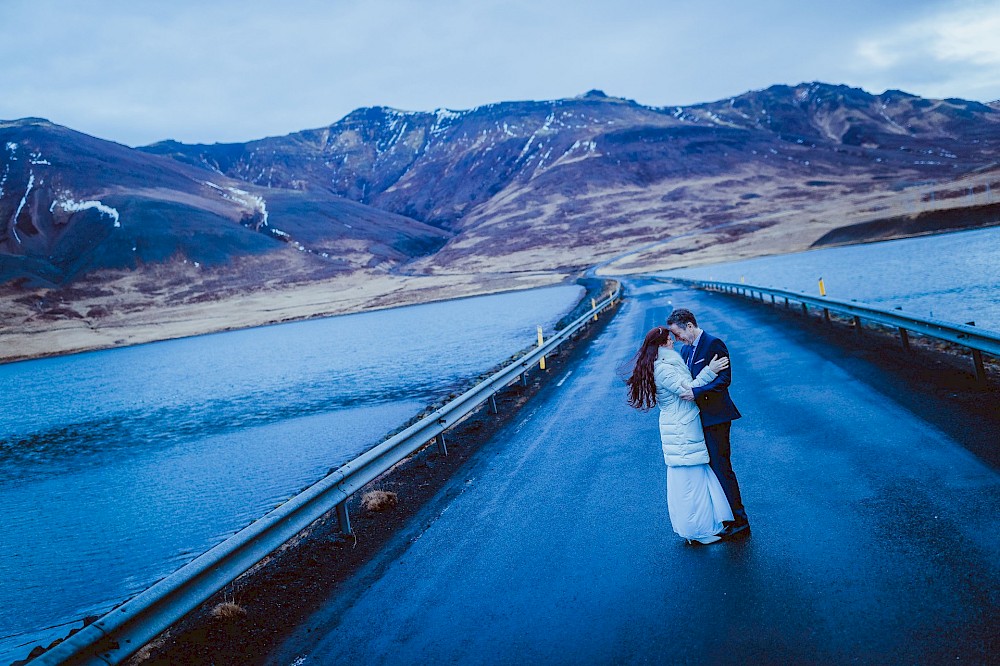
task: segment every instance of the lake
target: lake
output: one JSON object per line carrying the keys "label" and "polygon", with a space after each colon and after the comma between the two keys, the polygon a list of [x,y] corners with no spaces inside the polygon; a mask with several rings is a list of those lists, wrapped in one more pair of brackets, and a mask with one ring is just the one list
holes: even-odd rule
{"label": "lake", "polygon": [[269,326],[103,351],[0,365],[0,389],[7,405],[0,413],[0,624],[0,662],[23,658],[33,645],[62,637],[86,615],[100,615],[140,592],[378,442],[425,407],[537,341],[536,325],[548,330],[583,297],[583,287],[567,285]]}
{"label": "lake", "polygon": [[810,251],[666,272],[661,275],[739,283],[743,277],[747,284],[777,288],[818,295],[818,279],[823,278],[828,296],[841,300],[853,300],[889,309],[899,307],[904,312],[959,323],[975,321],[977,326],[1000,332],[1000,226],[984,229]]}

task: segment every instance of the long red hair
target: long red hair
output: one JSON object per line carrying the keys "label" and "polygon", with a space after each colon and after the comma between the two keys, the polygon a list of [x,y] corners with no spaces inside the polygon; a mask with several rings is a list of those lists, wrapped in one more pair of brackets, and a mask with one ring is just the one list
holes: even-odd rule
{"label": "long red hair", "polygon": [[665,327],[658,327],[651,330],[646,334],[643,344],[633,358],[633,368],[631,376],[625,381],[629,388],[629,404],[638,409],[646,411],[657,405],[656,390],[653,368],[658,354],[659,348],[670,343],[670,330]]}

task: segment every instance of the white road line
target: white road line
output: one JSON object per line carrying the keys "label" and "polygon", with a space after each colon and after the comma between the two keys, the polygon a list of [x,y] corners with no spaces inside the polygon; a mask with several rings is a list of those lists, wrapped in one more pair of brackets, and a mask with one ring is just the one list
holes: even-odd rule
{"label": "white road line", "polygon": [[560,387],[572,373],[572,369],[566,373],[566,374],[555,386]]}
{"label": "white road line", "polygon": [[518,434],[522,429],[527,424],[537,411],[538,408],[536,407],[527,415],[523,421],[516,426],[514,430],[514,434]]}

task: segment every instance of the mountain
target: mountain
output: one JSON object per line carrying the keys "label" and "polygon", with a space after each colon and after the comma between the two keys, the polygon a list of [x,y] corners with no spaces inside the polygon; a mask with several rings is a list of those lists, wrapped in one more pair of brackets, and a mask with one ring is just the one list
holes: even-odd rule
{"label": "mountain", "polygon": [[[97,270],[135,270],[153,264],[176,262],[207,268],[223,268],[239,262],[247,285],[282,276],[281,261],[273,261],[273,255],[303,254],[293,262],[298,277],[317,276],[381,265],[393,266],[439,248],[449,236],[441,230],[322,191],[269,190],[161,156],[95,138],[38,118],[0,122],[3,167],[0,183],[0,283],[16,279],[27,284],[62,285]],[[253,272],[253,265],[270,266],[270,272]]]}
{"label": "mountain", "polygon": [[[0,123],[3,163],[0,190],[0,283],[67,284],[100,270],[141,271],[163,264],[195,266],[228,275],[232,286],[309,280],[362,270],[430,275],[549,271],[568,273],[646,247],[618,268],[726,258],[805,248],[839,228],[867,229],[883,217],[905,217],[907,200],[934,201],[988,187],[1000,155],[1000,108],[960,99],[931,100],[892,90],[877,96],[848,86],[810,83],[774,86],[716,102],[680,107],[649,107],[595,90],[571,99],[495,103],[465,111],[408,112],[382,107],[358,109],[331,126],[243,143],[195,145],[166,141],[136,150],[33,118]],[[930,229],[923,202],[921,228],[896,220],[893,234]],[[977,173],[986,173],[984,183],[961,180]]]}
{"label": "mountain", "polygon": [[[931,100],[892,90],[877,96],[848,86],[813,83],[774,87],[715,102],[684,107],[649,107],[594,91],[576,98],[539,102],[502,102],[465,111],[405,112],[383,107],[360,109],[328,127],[238,144],[194,145],[164,142],[141,149],[264,187],[329,193],[429,224],[454,234],[442,250],[409,264],[411,270],[428,272],[549,269],[575,270],[667,236],[700,235],[702,244],[731,243],[768,229],[793,237],[798,246],[854,219],[831,217],[844,214],[816,209],[819,203],[856,202],[918,184],[947,182],[996,161],[1000,152],[1000,113],[996,107],[959,99]],[[791,224],[785,219],[796,210],[809,217]],[[678,248],[688,253],[698,244]]]}

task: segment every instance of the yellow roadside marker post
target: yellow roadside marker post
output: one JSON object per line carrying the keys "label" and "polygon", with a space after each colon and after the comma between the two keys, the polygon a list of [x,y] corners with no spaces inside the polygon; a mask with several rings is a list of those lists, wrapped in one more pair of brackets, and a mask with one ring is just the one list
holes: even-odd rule
{"label": "yellow roadside marker post", "polygon": [[[593,298],[591,298],[592,309],[596,309],[596,300]],[[595,313],[592,320],[597,321],[598,317],[598,315],[595,311]]]}
{"label": "yellow roadside marker post", "polygon": [[[821,276],[819,279],[819,289],[821,297],[826,297],[826,291],[824,282]],[[824,318],[827,323],[831,322],[830,321],[830,316],[828,308],[823,308]]]}
{"label": "yellow roadside marker post", "polygon": [[[543,334],[541,326],[537,326],[538,346],[540,348],[543,346],[544,342]],[[545,358],[546,357],[542,356],[539,363],[540,370],[545,370]]]}

